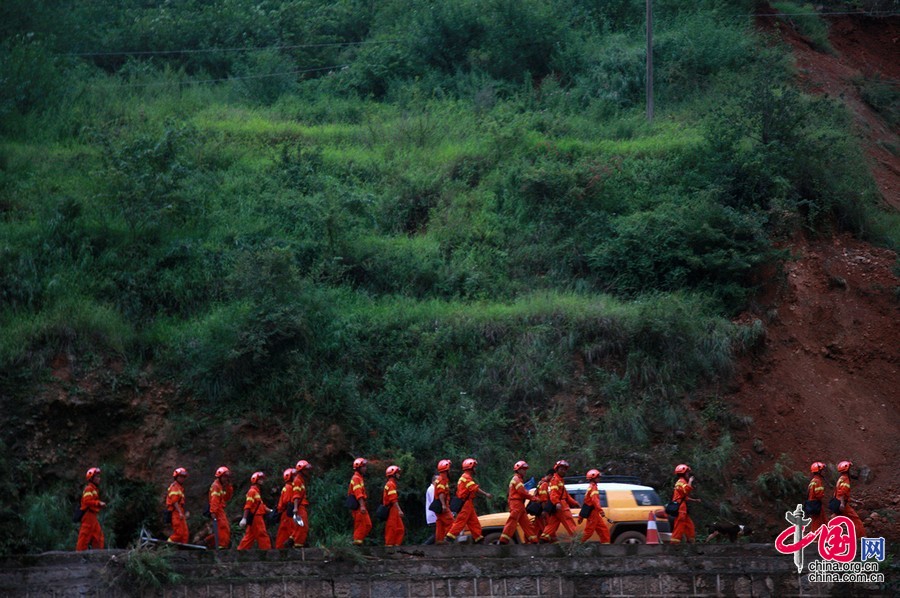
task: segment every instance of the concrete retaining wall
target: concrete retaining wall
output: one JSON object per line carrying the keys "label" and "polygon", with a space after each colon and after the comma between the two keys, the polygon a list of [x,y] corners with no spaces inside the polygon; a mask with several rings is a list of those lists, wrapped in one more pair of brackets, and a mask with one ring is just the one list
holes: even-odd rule
{"label": "concrete retaining wall", "polygon": [[327,597],[365,598],[430,597],[544,597],[577,596],[651,597],[690,596],[889,596],[897,587],[850,584],[811,584],[796,573],[791,558],[776,553],[770,545],[666,546],[594,546],[444,546],[326,550],[185,552],[174,552],[166,560],[182,578],[177,584],[158,589],[140,587],[141,577],[127,574],[126,563],[133,555],[125,551],[103,551],[84,553],[52,553],[0,559],[0,595],[15,597],[86,597],[163,596],[167,598],[220,596],[248,598]]}

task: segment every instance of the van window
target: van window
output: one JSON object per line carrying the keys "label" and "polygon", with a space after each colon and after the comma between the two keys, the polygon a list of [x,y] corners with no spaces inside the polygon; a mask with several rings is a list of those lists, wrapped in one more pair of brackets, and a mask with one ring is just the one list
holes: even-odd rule
{"label": "van window", "polygon": [[638,506],[661,506],[662,504],[660,498],[656,492],[651,490],[633,490],[632,493],[634,497],[635,501]]}

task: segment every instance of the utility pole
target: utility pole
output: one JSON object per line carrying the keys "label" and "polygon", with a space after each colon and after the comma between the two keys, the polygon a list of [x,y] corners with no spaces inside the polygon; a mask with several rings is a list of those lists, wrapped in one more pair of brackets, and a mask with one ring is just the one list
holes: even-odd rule
{"label": "utility pole", "polygon": [[652,32],[653,28],[652,21],[652,0],[646,0],[646,108],[647,118],[649,122],[653,122],[654,112],[653,83],[653,43]]}

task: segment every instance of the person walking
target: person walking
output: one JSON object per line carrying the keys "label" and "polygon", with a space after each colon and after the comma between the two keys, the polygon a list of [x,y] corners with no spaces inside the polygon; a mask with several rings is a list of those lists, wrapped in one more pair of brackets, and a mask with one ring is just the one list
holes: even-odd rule
{"label": "person walking", "polygon": [[538,543],[538,537],[525,510],[525,503],[533,497],[525,488],[524,479],[529,467],[527,462],[520,460],[513,465],[513,475],[509,483],[507,500],[508,504],[509,516],[504,526],[499,540],[499,544],[508,544],[515,535],[518,526],[521,526],[527,543],[534,544]]}
{"label": "person walking", "polygon": [[367,472],[368,461],[364,458],[356,458],[353,463],[353,474],[347,492],[348,496],[353,496],[358,504],[358,507],[352,510],[353,524],[353,544],[358,545],[362,545],[365,539],[372,529],[372,523],[367,507],[367,494],[365,486],[365,476]]}
{"label": "person walking", "polygon": [[178,543],[188,543],[190,537],[187,522],[189,515],[185,508],[184,484],[188,476],[188,472],[185,468],[179,467],[173,471],[173,481],[170,485],[167,492],[166,503],[167,510],[171,513],[171,520],[172,534],[168,539],[169,542]]}
{"label": "person walking", "polygon": [[210,487],[208,495],[212,534],[205,539],[206,545],[216,549],[223,548],[229,548],[231,543],[231,532],[230,523],[224,509],[233,496],[233,486],[231,482],[231,473],[228,467],[222,466],[216,469],[214,480]]}
{"label": "person walking", "polygon": [[[541,504],[541,509],[540,513],[536,515],[533,523],[535,531],[541,534],[549,521],[549,509],[550,501],[549,484],[554,473],[554,469],[549,469],[539,480],[536,488],[535,497],[537,501]],[[548,541],[555,542],[557,538],[553,537]],[[541,542],[546,541],[541,538]]]}
{"label": "person walking", "polygon": [[565,487],[565,478],[570,466],[566,460],[558,460],[554,467],[554,473],[548,485],[549,491],[549,501],[551,508],[547,523],[541,535],[541,541],[546,542],[557,542],[556,532],[561,524],[573,540],[576,529],[576,525],[570,509],[580,505],[571,497]]}
{"label": "person walking", "polygon": [[433,484],[434,488],[434,495],[441,506],[440,512],[436,513],[435,540],[435,544],[444,544],[446,540],[446,536],[453,524],[453,516],[450,509],[450,490],[449,471],[452,465],[451,461],[447,459],[443,459],[438,462],[436,479]]}
{"label": "person walking", "polygon": [[395,465],[391,465],[386,470],[385,474],[387,479],[383,491],[382,504],[389,509],[384,532],[385,546],[400,546],[403,542],[405,534],[405,527],[402,519],[404,515],[399,503],[399,499],[397,486],[401,473],[401,469]]}
{"label": "person walking", "polygon": [[[606,521],[605,514],[600,501],[598,486],[598,482],[601,476],[600,470],[592,469],[586,473],[586,478],[589,483],[589,487],[585,495],[584,502],[584,506],[590,507],[590,512],[587,517],[587,524],[583,532],[581,540],[582,543],[587,542],[595,533],[602,544],[610,544],[610,532]],[[581,517],[579,516],[579,525],[581,522]]]}
{"label": "person walking", "polygon": [[306,547],[309,531],[309,514],[308,484],[312,466],[308,461],[300,459],[295,466],[295,474],[292,483],[292,496],[295,528],[293,534],[287,543],[285,547],[299,546]]}
{"label": "person walking", "polygon": [[271,540],[268,533],[264,516],[271,511],[264,503],[261,496],[261,485],[266,476],[262,471],[252,473],[250,480],[251,484],[245,499],[244,513],[239,525],[245,529],[245,533],[238,546],[238,550],[247,550],[253,548],[255,543],[262,551],[271,549]]}
{"label": "person walking", "polygon": [[293,489],[293,480],[296,472],[294,468],[284,469],[283,476],[284,485],[280,494],[276,509],[279,514],[279,526],[277,530],[275,544],[275,549],[289,548],[286,544],[291,538],[294,533],[297,526],[293,517],[294,511],[294,507],[292,499]]}
{"label": "person walking", "polygon": [[104,549],[105,539],[98,518],[99,511],[107,506],[105,502],[100,500],[99,493],[99,488],[101,481],[101,469],[96,467],[90,467],[85,474],[86,484],[81,497],[80,506],[82,514],[75,551],[83,551],[89,549]]}
{"label": "person walking", "polygon": [[841,474],[835,486],[835,490],[834,497],[840,501],[841,505],[841,509],[840,514],[849,518],[853,524],[858,538],[864,537],[866,533],[862,520],[857,513],[851,503],[860,504],[850,498],[851,489],[850,480],[850,470],[853,464],[848,460],[844,460],[837,464],[837,471]]}
{"label": "person walking", "polygon": [[827,516],[823,502],[825,491],[825,482],[822,473],[827,466],[822,462],[818,461],[811,464],[810,469],[812,477],[808,485],[807,498],[807,504],[813,504],[818,503],[816,514],[806,513],[811,520],[808,530],[810,532],[814,532],[827,522]]}
{"label": "person walking", "polygon": [[689,466],[685,464],[678,464],[673,472],[678,478],[674,486],[672,501],[679,503],[678,514],[674,522],[670,543],[680,543],[683,537],[688,543],[694,543],[696,534],[694,524],[688,513],[688,502],[700,502],[700,499],[690,498],[693,491],[695,479]]}
{"label": "person walking", "polygon": [[428,486],[425,493],[425,510],[426,526],[429,531],[429,536],[423,544],[426,545],[434,545],[436,536],[435,535],[437,516],[435,512],[430,508],[435,498],[435,483],[438,478],[437,474],[432,476],[431,482]]}
{"label": "person walking", "polygon": [[475,481],[473,475],[478,462],[473,458],[466,458],[462,464],[463,472],[458,481],[456,493],[457,498],[461,500],[462,504],[450,529],[446,535],[446,539],[455,542],[463,529],[467,527],[475,543],[481,543],[484,538],[478,517],[474,507],[474,497],[480,495],[491,499],[491,494],[483,491]]}

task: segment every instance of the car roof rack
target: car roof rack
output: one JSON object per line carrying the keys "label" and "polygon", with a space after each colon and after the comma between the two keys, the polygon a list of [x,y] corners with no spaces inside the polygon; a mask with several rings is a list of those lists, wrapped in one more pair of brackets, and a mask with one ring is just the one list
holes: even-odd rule
{"label": "car roof rack", "polygon": [[[603,474],[599,481],[602,483],[618,483],[642,485],[639,477],[627,475],[611,475]],[[577,475],[575,476],[567,476],[563,479],[566,484],[580,484],[587,483],[586,475]]]}

